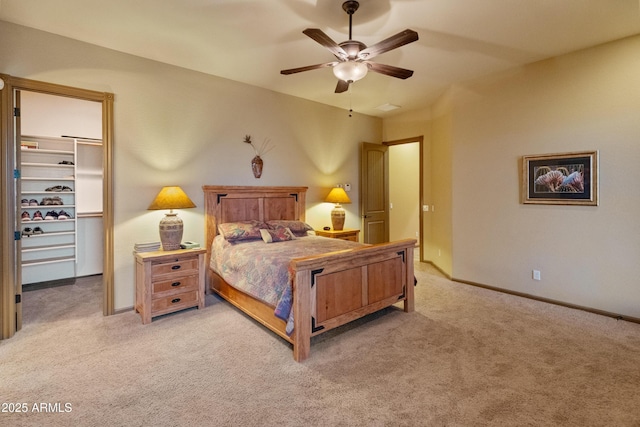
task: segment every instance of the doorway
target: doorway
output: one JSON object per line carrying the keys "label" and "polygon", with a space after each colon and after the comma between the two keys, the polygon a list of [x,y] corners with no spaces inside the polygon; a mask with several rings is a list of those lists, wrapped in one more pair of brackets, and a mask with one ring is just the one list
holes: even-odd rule
{"label": "doorway", "polygon": [[[421,209],[423,202],[423,150],[424,136],[388,141],[378,144],[362,143],[361,152],[361,176],[360,195],[361,205],[363,241],[367,243],[378,243],[405,238],[417,238],[419,245],[419,260],[424,260],[423,246],[423,217]],[[417,191],[412,191],[413,196],[402,196],[401,204],[396,209],[408,210],[411,221],[409,225],[411,231],[407,231],[407,227],[400,227],[398,231],[390,232],[391,219],[390,214],[393,208],[393,201],[390,197],[390,187],[398,186],[401,190],[394,191],[394,197],[403,192],[403,181],[409,184],[411,188],[417,187]],[[391,176],[389,162],[390,152],[393,147],[407,145],[408,150],[398,150],[398,155],[403,151],[409,151],[411,167],[406,169],[402,164],[396,167],[400,172],[394,173],[395,177]],[[371,227],[367,221],[371,222],[371,218],[377,219],[373,223],[377,227]],[[398,223],[405,221],[398,218]],[[417,217],[417,228],[414,224]]]}
{"label": "doorway", "polygon": [[420,210],[419,187],[419,142],[408,143],[389,146],[389,204],[390,208],[389,221],[390,239],[391,241],[409,238],[419,239],[419,218]]}
{"label": "doorway", "polygon": [[23,324],[42,313],[53,298],[40,295],[52,293],[43,289],[59,288],[53,293],[60,301],[76,301],[76,305],[87,304],[99,311],[102,300],[100,290],[103,260],[102,187],[102,132],[101,105],[96,102],[31,91],[21,90],[17,95],[19,102],[19,125],[15,127],[20,136],[20,149],[16,151],[16,164],[20,170],[19,189],[21,228],[21,269]]}
{"label": "doorway", "polygon": [[58,96],[99,103],[102,146],[102,224],[103,250],[102,269],[102,307],[103,315],[109,315],[114,313],[113,254],[113,170],[113,94],[87,90],[18,78],[6,75],[0,75],[4,84],[0,107],[0,123],[2,182],[0,188],[3,200],[7,202],[2,211],[0,234],[3,256],[2,280],[0,292],[0,305],[1,339],[9,338],[22,328],[22,305],[21,236],[23,232],[21,217],[21,199],[18,193],[22,183],[20,179],[20,170],[16,162],[21,149],[20,112],[20,92],[32,92]]}

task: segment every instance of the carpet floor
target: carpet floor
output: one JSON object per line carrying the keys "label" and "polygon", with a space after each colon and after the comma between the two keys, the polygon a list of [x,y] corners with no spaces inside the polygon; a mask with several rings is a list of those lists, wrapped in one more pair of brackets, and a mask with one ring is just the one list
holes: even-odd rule
{"label": "carpet floor", "polygon": [[101,286],[99,280],[23,293],[24,327],[12,339],[0,341],[0,425],[17,426],[425,426],[640,426],[640,325],[453,282],[443,277],[428,264],[417,263],[416,311],[405,314],[399,306],[390,308],[313,339],[310,358],[302,364],[294,362],[290,345],[215,296],[208,294],[206,307],[163,316],[144,326],[134,311],[103,318],[101,311]]}

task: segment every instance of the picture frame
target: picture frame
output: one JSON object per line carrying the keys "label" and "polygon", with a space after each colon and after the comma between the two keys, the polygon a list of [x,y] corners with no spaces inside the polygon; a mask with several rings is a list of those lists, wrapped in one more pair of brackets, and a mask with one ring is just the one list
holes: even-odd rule
{"label": "picture frame", "polygon": [[597,151],[588,151],[538,155],[526,155],[522,157],[522,204],[579,205],[598,206],[598,161],[599,155]]}

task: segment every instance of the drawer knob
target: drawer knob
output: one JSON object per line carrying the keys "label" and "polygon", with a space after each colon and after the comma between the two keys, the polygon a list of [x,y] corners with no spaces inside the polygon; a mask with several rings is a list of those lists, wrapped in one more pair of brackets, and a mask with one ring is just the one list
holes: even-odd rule
{"label": "drawer knob", "polygon": [[173,303],[177,303],[181,301],[181,300],[180,298],[176,298],[171,301]]}
{"label": "drawer knob", "polygon": [[177,287],[180,286],[181,282],[177,281],[179,282],[174,282],[170,285],[173,287]]}
{"label": "drawer knob", "polygon": [[174,270],[177,270],[181,268],[181,265],[175,265],[171,267],[173,271]]}

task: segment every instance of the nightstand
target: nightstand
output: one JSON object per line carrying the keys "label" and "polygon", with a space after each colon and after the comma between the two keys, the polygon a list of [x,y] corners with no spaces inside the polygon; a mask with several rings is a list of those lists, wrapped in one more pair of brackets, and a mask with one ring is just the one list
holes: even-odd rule
{"label": "nightstand", "polygon": [[335,238],[345,240],[359,242],[359,234],[360,230],[354,229],[345,229],[337,231],[338,230],[315,230],[316,235],[324,237]]}
{"label": "nightstand", "polygon": [[204,308],[205,287],[204,280],[205,269],[204,263],[206,248],[192,249],[135,253],[136,267],[136,295],[135,310],[141,315],[143,325],[150,323],[154,317],[193,307]]}

